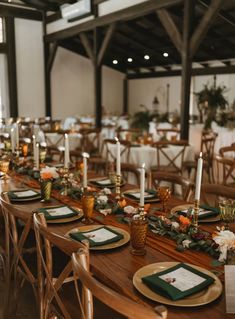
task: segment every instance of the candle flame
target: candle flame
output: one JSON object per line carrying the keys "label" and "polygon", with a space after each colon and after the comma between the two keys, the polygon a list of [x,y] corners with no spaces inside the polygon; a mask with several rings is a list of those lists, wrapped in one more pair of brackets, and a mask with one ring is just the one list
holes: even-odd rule
{"label": "candle flame", "polygon": [[65,134],[65,139],[69,138],[68,137],[68,134],[66,132]]}
{"label": "candle flame", "polygon": [[86,158],[89,158],[90,157],[88,153],[84,152],[83,154],[82,152],[82,156]]}
{"label": "candle flame", "polygon": [[143,163],[141,167],[142,168],[144,169],[145,167],[145,163]]}
{"label": "candle flame", "polygon": [[118,137],[115,137],[116,142],[120,142],[119,141]]}
{"label": "candle flame", "polygon": [[200,152],[199,157],[202,158],[202,152]]}
{"label": "candle flame", "polygon": [[36,143],[36,147],[39,147],[39,143]]}
{"label": "candle flame", "polygon": [[35,135],[32,135],[32,138],[35,139]]}

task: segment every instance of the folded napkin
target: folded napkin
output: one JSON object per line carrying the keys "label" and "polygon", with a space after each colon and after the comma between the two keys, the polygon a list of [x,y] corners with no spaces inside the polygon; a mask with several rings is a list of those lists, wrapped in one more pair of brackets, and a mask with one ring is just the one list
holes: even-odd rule
{"label": "folded napkin", "polygon": [[100,246],[119,241],[119,240],[123,239],[123,235],[108,227],[104,226],[97,229],[92,230],[83,232],[69,233],[70,237],[78,241],[87,240],[89,241],[90,247]]}
{"label": "folded napkin", "polygon": [[9,191],[8,194],[9,199],[12,201],[28,199],[38,198],[41,194],[38,192],[32,189],[26,189],[24,190],[17,190]]}
{"label": "folded napkin", "polygon": [[143,283],[145,284],[152,290],[158,294],[175,301],[184,298],[202,290],[213,283],[214,279],[206,274],[201,272],[190,266],[183,263],[180,263],[175,266],[163,271],[147,276],[142,278]]}
{"label": "folded napkin", "polygon": [[46,220],[52,220],[66,218],[72,217],[78,215],[78,212],[74,209],[68,206],[56,206],[58,207],[54,207],[40,208],[36,211],[42,213],[45,215]]}
{"label": "folded napkin", "polygon": [[[144,194],[144,197],[146,200],[155,198],[157,196],[156,191],[152,190],[146,190]],[[134,199],[139,200],[140,198],[140,192],[138,191],[135,191],[131,192],[125,193],[125,196],[127,196]]]}
{"label": "folded napkin", "polygon": [[[207,206],[209,205],[200,205],[199,214],[199,220],[214,216],[218,215],[220,211],[219,210],[218,208]],[[187,210],[184,210],[177,213],[184,215],[185,217],[187,214]]]}
{"label": "folded napkin", "polygon": [[114,185],[112,181],[108,178],[103,178],[105,179],[95,180],[90,180],[90,182],[99,186],[105,186],[103,187],[108,186]]}

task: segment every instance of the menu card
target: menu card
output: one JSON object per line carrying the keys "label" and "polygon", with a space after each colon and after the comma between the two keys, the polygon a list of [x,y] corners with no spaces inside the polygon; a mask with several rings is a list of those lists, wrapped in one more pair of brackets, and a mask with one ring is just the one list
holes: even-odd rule
{"label": "menu card", "polygon": [[235,313],[235,272],[235,265],[225,265],[225,286],[226,304],[226,313]]}
{"label": "menu card", "polygon": [[74,209],[72,207],[66,206],[55,206],[57,207],[53,207],[41,208],[36,211],[43,213],[44,214],[46,219],[49,220],[72,217],[78,215],[78,212]]}
{"label": "menu card", "polygon": [[118,241],[123,238],[123,235],[119,233],[108,227],[102,227],[100,228],[83,232],[71,232],[70,235],[73,239],[80,241],[87,239],[89,242],[91,247],[95,246],[99,246],[107,244]]}
{"label": "menu card", "polygon": [[14,193],[16,197],[21,198],[26,197],[30,197],[38,195],[39,194],[35,191],[31,190],[25,190],[27,191],[12,192]]}
{"label": "menu card", "polygon": [[142,280],[150,289],[163,296],[173,300],[178,300],[186,297],[197,292],[202,290],[214,282],[214,278],[213,278],[202,272],[184,263],[180,263],[175,266],[161,272],[156,273],[142,278]]}

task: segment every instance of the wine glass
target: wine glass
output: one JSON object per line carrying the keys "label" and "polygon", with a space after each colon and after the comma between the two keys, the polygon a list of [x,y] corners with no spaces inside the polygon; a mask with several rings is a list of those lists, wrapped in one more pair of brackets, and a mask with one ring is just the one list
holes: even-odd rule
{"label": "wine glass", "polygon": [[167,186],[159,186],[157,189],[158,196],[160,200],[162,203],[162,210],[165,214],[167,212],[166,208],[166,204],[170,198],[171,194],[171,188]]}
{"label": "wine glass", "polygon": [[223,220],[225,224],[225,229],[229,230],[229,224],[235,221],[235,200],[228,199],[226,200],[222,200],[219,202],[220,216],[221,220]]}
{"label": "wine glass", "polygon": [[10,162],[9,160],[4,160],[0,161],[0,170],[4,175],[3,179],[6,180],[7,178],[7,174],[9,170],[9,166]]}

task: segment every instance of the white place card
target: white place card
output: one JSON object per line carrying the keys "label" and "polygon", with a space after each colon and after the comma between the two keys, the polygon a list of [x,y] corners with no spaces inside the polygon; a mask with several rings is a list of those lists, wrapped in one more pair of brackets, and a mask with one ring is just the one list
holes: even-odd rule
{"label": "white place card", "polygon": [[[128,193],[137,199],[140,199],[140,192],[136,192],[132,193]],[[145,200],[147,198],[153,198],[154,196],[154,194],[150,194],[146,192],[145,191],[144,196]]]}
{"label": "white place card", "polygon": [[173,271],[160,276],[158,277],[160,278],[173,286],[181,291],[186,291],[199,285],[206,280],[206,279],[182,267],[179,268]]}
{"label": "white place card", "polygon": [[225,275],[225,286],[226,304],[226,313],[235,313],[235,271],[235,265],[225,265],[224,269]]}
{"label": "white place card", "polygon": [[107,229],[103,228],[99,228],[99,229],[92,231],[88,231],[90,232],[83,233],[84,236],[90,239],[95,242],[101,242],[115,238],[117,236],[116,234],[112,232]]}
{"label": "white place card", "polygon": [[36,192],[32,190],[26,190],[28,191],[24,191],[14,192],[15,195],[20,198],[23,197],[29,197],[37,195],[37,192]]}
{"label": "white place card", "polygon": [[104,185],[108,185],[112,184],[112,181],[109,179],[105,179],[101,180],[97,180],[97,182],[96,180],[97,184]]}
{"label": "white place card", "polygon": [[70,209],[71,208],[64,206],[66,207],[61,207],[49,209],[47,209],[48,214],[51,216],[61,216],[68,215],[74,212]]}

